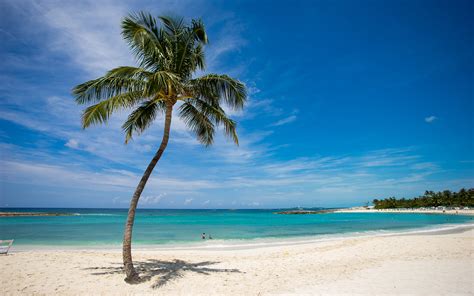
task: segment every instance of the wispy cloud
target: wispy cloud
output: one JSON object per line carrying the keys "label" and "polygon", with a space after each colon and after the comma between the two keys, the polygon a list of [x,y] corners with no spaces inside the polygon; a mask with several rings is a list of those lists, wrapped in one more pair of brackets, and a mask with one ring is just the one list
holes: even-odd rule
{"label": "wispy cloud", "polygon": [[[224,22],[219,34],[215,38],[216,42],[210,42],[209,46],[206,47],[206,54],[208,58],[206,62],[207,66],[207,71],[211,72],[223,70],[228,72],[228,71],[233,69],[228,66],[222,64],[222,59],[225,55],[239,50],[247,44],[247,40],[243,36],[244,27],[240,24],[231,18]],[[238,68],[234,66],[232,75],[236,75],[241,74]]]}
{"label": "wispy cloud", "polygon": [[[354,195],[364,198],[375,195],[388,195],[400,192],[431,188],[436,189],[441,185],[433,182],[432,176],[443,174],[438,164],[427,162],[412,148],[377,150],[358,155],[326,156],[309,157],[286,160],[269,159],[264,156],[253,158],[247,163],[231,163],[224,166],[210,163],[206,164],[206,174],[202,175],[205,179],[196,178],[192,164],[173,170],[167,170],[167,174],[154,174],[150,179],[144,194],[144,206],[154,204],[171,205],[172,198],[163,204],[164,192],[170,197],[180,197],[184,206],[206,206],[210,204],[209,196],[213,196],[213,204],[217,206],[221,205],[236,206],[230,202],[237,199],[242,207],[258,207],[264,204],[272,204],[279,201],[291,204],[291,196],[297,196],[301,204],[307,203],[319,195],[343,197],[351,196],[354,202]],[[39,155],[37,159],[29,161],[25,160],[4,161],[0,163],[0,178],[4,184],[19,184],[31,186],[52,186],[56,188],[68,188],[68,192],[78,192],[91,187],[96,192],[102,192],[105,203],[110,192],[125,195],[124,200],[127,201],[141,175],[127,169],[105,169],[99,170],[67,162],[68,155],[51,163],[45,163],[46,159]],[[461,180],[445,179],[442,185],[461,184]],[[114,204],[121,203],[110,196],[109,203]],[[15,147],[2,146],[3,151],[9,151]],[[463,180],[468,183],[474,180]]]}
{"label": "wispy cloud", "polygon": [[163,200],[162,199],[166,197],[166,193],[163,193],[155,196],[154,195],[141,197],[140,200],[140,204],[143,205],[155,205],[159,203]]}
{"label": "wispy cloud", "polygon": [[65,145],[66,146],[73,149],[77,149],[79,147],[79,143],[78,141],[74,139],[70,139]]}
{"label": "wispy cloud", "polygon": [[420,156],[412,153],[411,148],[406,148],[402,149],[388,149],[378,150],[374,151],[367,155],[361,158],[361,165],[368,167],[376,167],[399,166],[404,166],[413,161],[420,158]]}
{"label": "wispy cloud", "polygon": [[120,21],[128,12],[129,8],[123,3],[112,1],[87,1],[70,1],[66,2],[58,1],[25,2],[19,1],[14,6],[28,13],[37,26],[46,26],[54,33],[48,34],[44,37],[49,41],[49,50],[63,53],[69,56],[72,61],[89,74],[95,76],[101,75],[108,69],[121,65],[132,64],[133,60],[128,51],[127,47],[120,34]]}
{"label": "wispy cloud", "polygon": [[297,117],[296,115],[292,115],[285,118],[279,120],[271,125],[272,126],[280,126],[293,122],[297,119]]}
{"label": "wispy cloud", "polygon": [[429,176],[435,173],[439,173],[438,166],[432,163],[423,162],[421,156],[414,153],[413,149],[388,149],[372,151],[362,155],[314,157],[309,157],[278,162],[274,161],[252,169],[265,172],[259,176],[248,177],[244,176],[235,177],[227,182],[229,187],[269,187],[274,188],[279,187],[294,190],[299,186],[312,187],[319,192],[327,191],[331,188],[340,188],[339,192],[354,192],[373,187],[388,189],[405,184],[423,181]]}
{"label": "wispy cloud", "polygon": [[425,120],[424,118],[425,122],[430,123],[432,123],[439,118],[435,117],[437,116],[431,115],[433,116],[425,117]]}
{"label": "wispy cloud", "polygon": [[[0,174],[2,181],[11,183],[37,185],[46,185],[67,188],[94,188],[94,190],[106,191],[110,190],[119,191],[134,189],[141,175],[129,171],[121,170],[116,170],[98,171],[72,165],[48,164],[37,162],[33,163],[25,161],[3,161],[2,159],[1,164]],[[211,181],[206,180],[169,178],[152,176],[149,181],[147,187],[150,191],[161,191],[165,190],[169,193],[179,192],[179,193],[219,187],[220,185]],[[24,179],[26,175],[29,179]]]}

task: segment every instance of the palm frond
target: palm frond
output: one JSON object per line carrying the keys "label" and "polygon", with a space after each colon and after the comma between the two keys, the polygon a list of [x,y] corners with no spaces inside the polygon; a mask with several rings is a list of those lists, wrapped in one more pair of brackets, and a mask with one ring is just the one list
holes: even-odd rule
{"label": "palm frond", "polygon": [[196,40],[197,41],[203,44],[207,44],[208,42],[208,37],[206,33],[205,27],[201,19],[196,19],[198,20],[192,20],[192,25],[191,29]]}
{"label": "palm frond", "polygon": [[228,117],[224,110],[217,104],[214,105],[202,100],[196,98],[193,98],[186,101],[191,104],[202,114],[207,117],[212,121],[218,126],[223,125],[225,135],[229,137],[233,140],[235,144],[239,145],[238,137],[236,131],[236,122]]}
{"label": "palm frond", "polygon": [[78,85],[71,91],[75,99],[78,104],[84,104],[97,102],[119,95],[123,93],[143,91],[146,84],[146,82],[142,80],[131,78],[127,78],[111,76],[104,76]]}
{"label": "palm frond", "polygon": [[122,109],[130,108],[137,104],[142,98],[141,96],[141,92],[130,92],[126,93],[120,94],[100,102],[85,109],[82,115],[82,127],[86,128],[94,124],[105,123],[109,118],[113,112]]}
{"label": "palm frond", "polygon": [[203,48],[204,47],[200,44],[198,44],[194,50],[193,54],[192,52],[194,63],[195,61],[195,68],[197,68],[201,70],[204,70],[205,68],[205,54]]}
{"label": "palm frond", "polygon": [[184,28],[184,20],[183,18],[179,18],[168,16],[160,16],[159,18],[162,22],[169,35],[171,35],[175,37],[181,33]]}
{"label": "palm frond", "polygon": [[164,112],[166,108],[164,100],[159,99],[153,99],[155,100],[150,100],[143,103],[129,115],[126,121],[122,126],[123,131],[124,130],[126,138],[125,139],[125,143],[128,143],[132,137],[134,132],[138,134],[142,133],[144,130],[150,126],[158,114],[160,112]]}
{"label": "palm frond", "polygon": [[107,72],[106,77],[111,77],[129,79],[146,80],[150,78],[153,74],[152,72],[148,71],[145,69],[140,67],[122,66],[113,69]]}
{"label": "palm frond", "polygon": [[236,110],[242,109],[246,101],[247,95],[245,85],[239,81],[232,78],[226,75],[209,74],[196,79],[191,80],[191,85],[193,85],[196,94],[206,99],[214,99],[216,95],[221,99],[230,107]]}
{"label": "palm frond", "polygon": [[166,35],[162,28],[157,27],[156,21],[150,13],[140,12],[135,14],[131,14],[122,20],[122,34],[124,38],[128,43],[131,49],[139,61],[140,65],[149,68],[157,68],[157,65],[164,65],[168,55]]}
{"label": "palm frond", "polygon": [[[187,78],[197,68],[204,69],[204,57],[202,46],[208,42],[204,26],[201,20],[192,20],[192,26],[182,30],[177,38],[178,42],[177,43],[175,56],[176,55],[179,60],[175,68],[176,72]],[[182,74],[186,72],[186,76]]]}
{"label": "palm frond", "polygon": [[214,134],[215,130],[214,125],[209,118],[190,103],[186,102],[180,106],[179,111],[179,115],[184,121],[189,128],[196,134],[197,138],[200,142],[206,146],[212,145],[214,138]]}
{"label": "palm frond", "polygon": [[171,72],[165,71],[157,71],[152,74],[149,78],[148,84],[147,85],[146,94],[151,95],[161,92],[168,94],[172,91],[176,92],[177,90],[181,89],[180,80],[178,76]]}

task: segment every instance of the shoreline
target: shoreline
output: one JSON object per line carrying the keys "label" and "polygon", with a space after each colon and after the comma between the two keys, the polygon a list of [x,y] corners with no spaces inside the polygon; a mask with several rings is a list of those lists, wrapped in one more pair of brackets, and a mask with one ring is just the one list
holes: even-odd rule
{"label": "shoreline", "polygon": [[[399,236],[412,235],[426,235],[449,234],[474,230],[474,221],[473,223],[445,224],[401,230],[386,230],[355,232],[324,235],[303,236],[299,236],[283,238],[259,238],[236,240],[222,240],[216,239],[197,242],[177,243],[149,245],[133,245],[133,249],[137,251],[154,251],[158,252],[175,250],[180,251],[225,251],[248,250],[277,247],[295,246],[302,245],[338,241],[346,239]],[[63,251],[95,251],[99,252],[104,251],[117,252],[121,252],[122,248],[121,244],[114,245],[86,246],[71,245],[67,246],[33,245],[13,245],[9,252],[18,253],[22,252]]]}
{"label": "shoreline", "polygon": [[135,285],[128,285],[123,280],[122,257],[119,251],[102,250],[92,251],[71,251],[55,252],[41,251],[19,252],[0,257],[3,267],[0,271],[0,283],[4,295],[89,295],[90,291],[102,295],[187,295],[191,294],[206,295],[273,295],[278,294],[315,295],[353,294],[366,295],[399,294],[420,295],[472,295],[474,291],[471,277],[474,271],[472,246],[474,242],[474,229],[472,225],[467,229],[457,228],[445,233],[435,231],[405,235],[350,237],[334,240],[295,245],[274,246],[263,249],[245,249],[232,251],[218,250],[209,251],[203,250],[134,250],[134,263],[144,281]]}
{"label": "shoreline", "polygon": [[412,209],[399,208],[389,209],[369,209],[361,207],[354,207],[350,208],[336,209],[331,213],[397,213],[404,214],[402,213],[423,214],[428,214],[451,215],[455,215],[474,216],[474,209],[457,209],[459,210],[451,209],[447,210],[437,209],[420,209],[416,208]]}

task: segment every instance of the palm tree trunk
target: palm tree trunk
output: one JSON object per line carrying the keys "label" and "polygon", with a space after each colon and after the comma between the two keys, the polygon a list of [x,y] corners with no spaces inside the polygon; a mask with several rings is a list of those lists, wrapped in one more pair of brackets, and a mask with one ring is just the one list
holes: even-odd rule
{"label": "palm tree trunk", "polygon": [[123,262],[126,275],[125,281],[128,283],[137,283],[139,280],[139,275],[135,270],[133,264],[131,250],[132,233],[135,215],[138,202],[142,192],[154,168],[161,157],[168,143],[172,114],[173,104],[167,104],[164,131],[162,141],[160,146],[144,173],[132,197],[125,226],[123,242]]}

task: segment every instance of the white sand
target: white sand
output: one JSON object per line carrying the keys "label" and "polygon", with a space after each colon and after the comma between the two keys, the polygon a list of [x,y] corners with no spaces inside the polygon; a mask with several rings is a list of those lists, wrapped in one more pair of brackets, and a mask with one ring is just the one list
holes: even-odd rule
{"label": "white sand", "polygon": [[[0,256],[0,288],[2,295],[67,295],[89,294],[111,295],[144,294],[181,295],[190,294],[237,295],[300,294],[316,295],[321,294],[353,294],[470,295],[474,295],[474,228],[451,233],[446,232],[391,236],[347,238],[323,242],[313,242],[305,244],[267,247],[255,249],[211,251],[207,250],[151,251],[136,250],[134,259],[143,269],[141,274],[150,278],[139,285],[128,285],[122,280],[120,251],[37,251],[15,252],[7,256]],[[152,287],[163,283],[158,288]]]}
{"label": "white sand", "polygon": [[380,213],[378,212],[387,213],[414,213],[435,214],[439,214],[460,215],[466,215],[470,216],[474,215],[474,209],[461,209],[457,210],[453,209],[446,210],[438,209],[384,209],[369,209],[362,207],[355,207],[351,208],[338,209],[333,212],[337,213]]}

